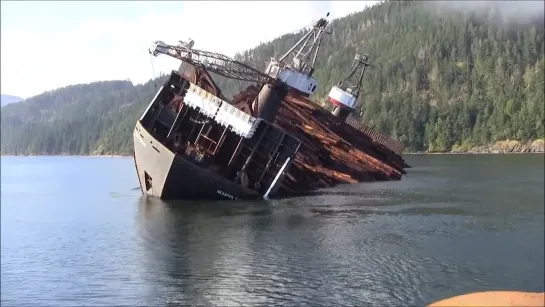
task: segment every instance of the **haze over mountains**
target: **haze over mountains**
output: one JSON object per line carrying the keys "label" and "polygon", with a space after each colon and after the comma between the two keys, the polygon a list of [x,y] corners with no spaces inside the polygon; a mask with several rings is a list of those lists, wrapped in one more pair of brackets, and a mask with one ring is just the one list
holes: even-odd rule
{"label": "haze over mountains", "polygon": [[1,107],[5,107],[4,106],[12,103],[19,102],[23,100],[24,99],[16,96],[1,94],[0,97],[0,102]]}
{"label": "haze over mountains", "polygon": [[[317,62],[315,75],[320,83],[314,101],[324,100],[330,88],[346,75],[356,52],[369,54],[374,67],[367,70],[364,80],[364,92],[359,98],[364,122],[401,141],[411,151],[428,150],[438,152],[450,151],[455,147],[482,145],[506,139],[527,141],[545,137],[544,114],[545,35],[543,25],[543,3],[537,0],[533,3],[479,2],[453,4],[452,2],[386,2],[359,13],[332,22],[333,34],[324,38]],[[1,117],[2,154],[132,154],[131,135],[136,120],[157,91],[153,81],[138,86],[126,81],[106,81],[71,86],[42,94],[2,108]],[[237,58],[253,65],[263,71],[268,60],[286,52],[303,33],[288,34],[239,54]]]}

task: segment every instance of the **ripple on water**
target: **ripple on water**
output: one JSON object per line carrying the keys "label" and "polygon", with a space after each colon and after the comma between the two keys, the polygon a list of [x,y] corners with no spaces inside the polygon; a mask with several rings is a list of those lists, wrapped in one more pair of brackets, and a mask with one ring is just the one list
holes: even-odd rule
{"label": "ripple on water", "polygon": [[[442,163],[425,160],[401,182],[357,185],[333,189],[321,195],[270,202],[166,203],[150,199],[135,205],[125,185],[121,188],[101,177],[88,197],[80,198],[68,193],[52,202],[52,192],[40,194],[40,199],[20,199],[34,193],[20,194],[22,187],[14,188],[10,205],[2,207],[2,305],[69,306],[85,303],[92,305],[209,305],[361,306],[424,305],[435,300],[465,292],[513,288],[528,291],[543,291],[543,184],[537,189],[523,193],[525,189],[536,188],[543,175],[537,176],[534,167],[501,172],[499,167],[493,167],[494,178],[487,178],[487,170],[475,171],[487,160],[472,164],[471,175],[464,171],[460,160],[452,165],[439,158]],[[44,187],[67,191],[67,182],[54,182],[55,176]],[[506,186],[497,178],[509,175]],[[2,182],[3,204],[7,190]],[[129,160],[130,172],[132,177],[134,164]],[[81,203],[63,202],[79,198]],[[18,177],[17,185],[25,181]],[[47,172],[39,172],[42,179]]]}
{"label": "ripple on water", "polygon": [[[453,229],[462,229],[468,225],[459,221],[467,217],[479,218],[480,215],[451,203],[430,203],[423,205],[358,206],[353,203],[342,205],[328,205],[317,201],[318,205],[286,207],[276,203],[274,208],[250,206],[193,217],[172,207],[160,226],[146,224],[142,236],[146,251],[162,255],[153,259],[169,263],[159,271],[170,277],[162,282],[169,284],[166,296],[170,302],[233,305],[247,304],[320,305],[375,305],[379,303],[391,305],[417,304],[428,301],[434,293],[452,291],[452,285],[438,280],[448,280],[456,276],[467,276],[466,283],[485,288],[491,286],[477,264],[455,262],[447,257],[430,257],[421,252],[423,237],[459,237]],[[182,294],[176,289],[184,289]]]}

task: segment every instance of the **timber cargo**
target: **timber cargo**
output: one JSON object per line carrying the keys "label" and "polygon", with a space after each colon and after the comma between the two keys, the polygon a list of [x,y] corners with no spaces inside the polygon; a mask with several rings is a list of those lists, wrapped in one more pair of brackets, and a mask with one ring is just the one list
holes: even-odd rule
{"label": "timber cargo", "polygon": [[[143,194],[166,199],[206,200],[225,199],[256,199],[302,195],[320,189],[338,185],[381,180],[399,180],[405,172],[402,156],[403,146],[398,142],[361,123],[355,112],[365,69],[369,65],[367,56],[355,55],[353,66],[345,79],[331,89],[329,100],[333,107],[331,112],[309,99],[318,87],[318,81],[312,77],[315,62],[323,35],[327,33],[328,20],[322,18],[280,59],[272,59],[264,73],[248,65],[221,54],[193,49],[193,41],[172,46],[156,40],[150,49],[152,55],[165,54],[180,60],[181,64],[160,89],[136,124],[133,136],[135,165]],[[230,79],[254,83],[229,100],[212,76],[214,74]]]}

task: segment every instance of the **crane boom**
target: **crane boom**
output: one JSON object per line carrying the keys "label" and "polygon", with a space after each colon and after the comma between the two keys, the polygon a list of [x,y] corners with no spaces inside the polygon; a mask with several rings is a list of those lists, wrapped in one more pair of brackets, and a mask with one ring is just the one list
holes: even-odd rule
{"label": "crane boom", "polygon": [[369,61],[368,56],[364,54],[363,56],[356,54],[354,58],[354,62],[350,71],[346,77],[339,82],[337,86],[333,86],[329,94],[329,99],[334,107],[332,113],[344,121],[347,119],[348,115],[354,111],[357,105],[359,96],[362,86],[363,75],[366,67],[371,65]]}
{"label": "crane boom", "polygon": [[329,12],[325,18],[321,18],[316,22],[312,26],[303,37],[282,56],[277,60],[272,57],[265,72],[270,76],[282,81],[292,88],[297,90],[303,95],[307,97],[315,93],[318,83],[316,79],[312,77],[316,60],[324,34],[331,34],[327,29],[329,22],[326,18],[329,16]]}
{"label": "crane boom", "polygon": [[260,83],[273,83],[275,79],[245,64],[235,60],[225,55],[196,49],[192,49],[193,41],[186,43],[180,42],[180,45],[171,45],[167,44],[162,41],[155,41],[149,49],[149,53],[156,57],[159,54],[164,54],[191,64],[202,67],[206,70],[231,79]]}
{"label": "crane boom", "polygon": [[[311,77],[314,71],[314,67],[324,34],[332,34],[326,30],[326,29],[330,22],[326,19],[330,15],[327,12],[326,18],[322,18],[315,22],[305,35],[281,57],[278,62],[284,63],[290,55],[292,56],[291,63],[291,67]],[[296,51],[297,47],[300,50]]]}
{"label": "crane boom", "polygon": [[358,98],[362,86],[363,76],[365,72],[365,68],[370,65],[368,58],[368,55],[364,54],[363,56],[356,54],[354,58],[354,62],[351,69],[349,73],[344,80],[340,81],[338,87],[346,91]]}

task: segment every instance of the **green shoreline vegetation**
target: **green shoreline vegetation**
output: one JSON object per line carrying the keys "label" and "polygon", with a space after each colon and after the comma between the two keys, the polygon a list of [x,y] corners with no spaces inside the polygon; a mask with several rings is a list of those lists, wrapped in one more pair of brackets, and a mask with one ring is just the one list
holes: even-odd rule
{"label": "green shoreline vegetation", "polygon": [[[504,17],[511,4],[491,4],[491,8],[483,13],[444,9],[430,2],[411,1],[407,2],[384,2],[362,12],[332,21],[333,33],[323,40],[314,75],[319,81],[318,91],[313,99],[323,104],[331,87],[345,76],[356,53],[368,53],[373,65],[365,72],[363,92],[360,96],[360,112],[364,122],[404,144],[407,152],[450,153],[468,152],[473,153],[542,152],[545,133],[545,33],[542,16],[536,19]],[[105,81],[70,86],[47,92],[1,108],[1,155],[59,155],[63,153],[73,155],[132,155],[132,134],[135,123],[165,78],[161,77],[136,86],[128,81]],[[239,54],[234,57],[263,71],[271,57],[278,57],[291,47],[304,33],[300,32],[285,35]],[[232,81],[219,79],[218,84],[228,92],[236,92],[243,85]]]}
{"label": "green shoreline vegetation", "polygon": [[[514,140],[496,142],[495,144],[489,145],[482,145],[474,147],[454,147],[453,150],[446,152],[431,152],[427,151],[419,152],[413,152],[407,151],[403,152],[403,155],[419,154],[435,155],[468,154],[517,154],[540,153],[545,153],[545,139],[539,139],[531,142],[524,143]],[[121,153],[103,154],[80,154],[76,155],[68,153],[54,154],[40,153],[42,154],[26,154],[18,155],[2,154],[1,157],[28,156],[73,156],[96,157],[118,158],[121,157],[132,157],[132,154]]]}

